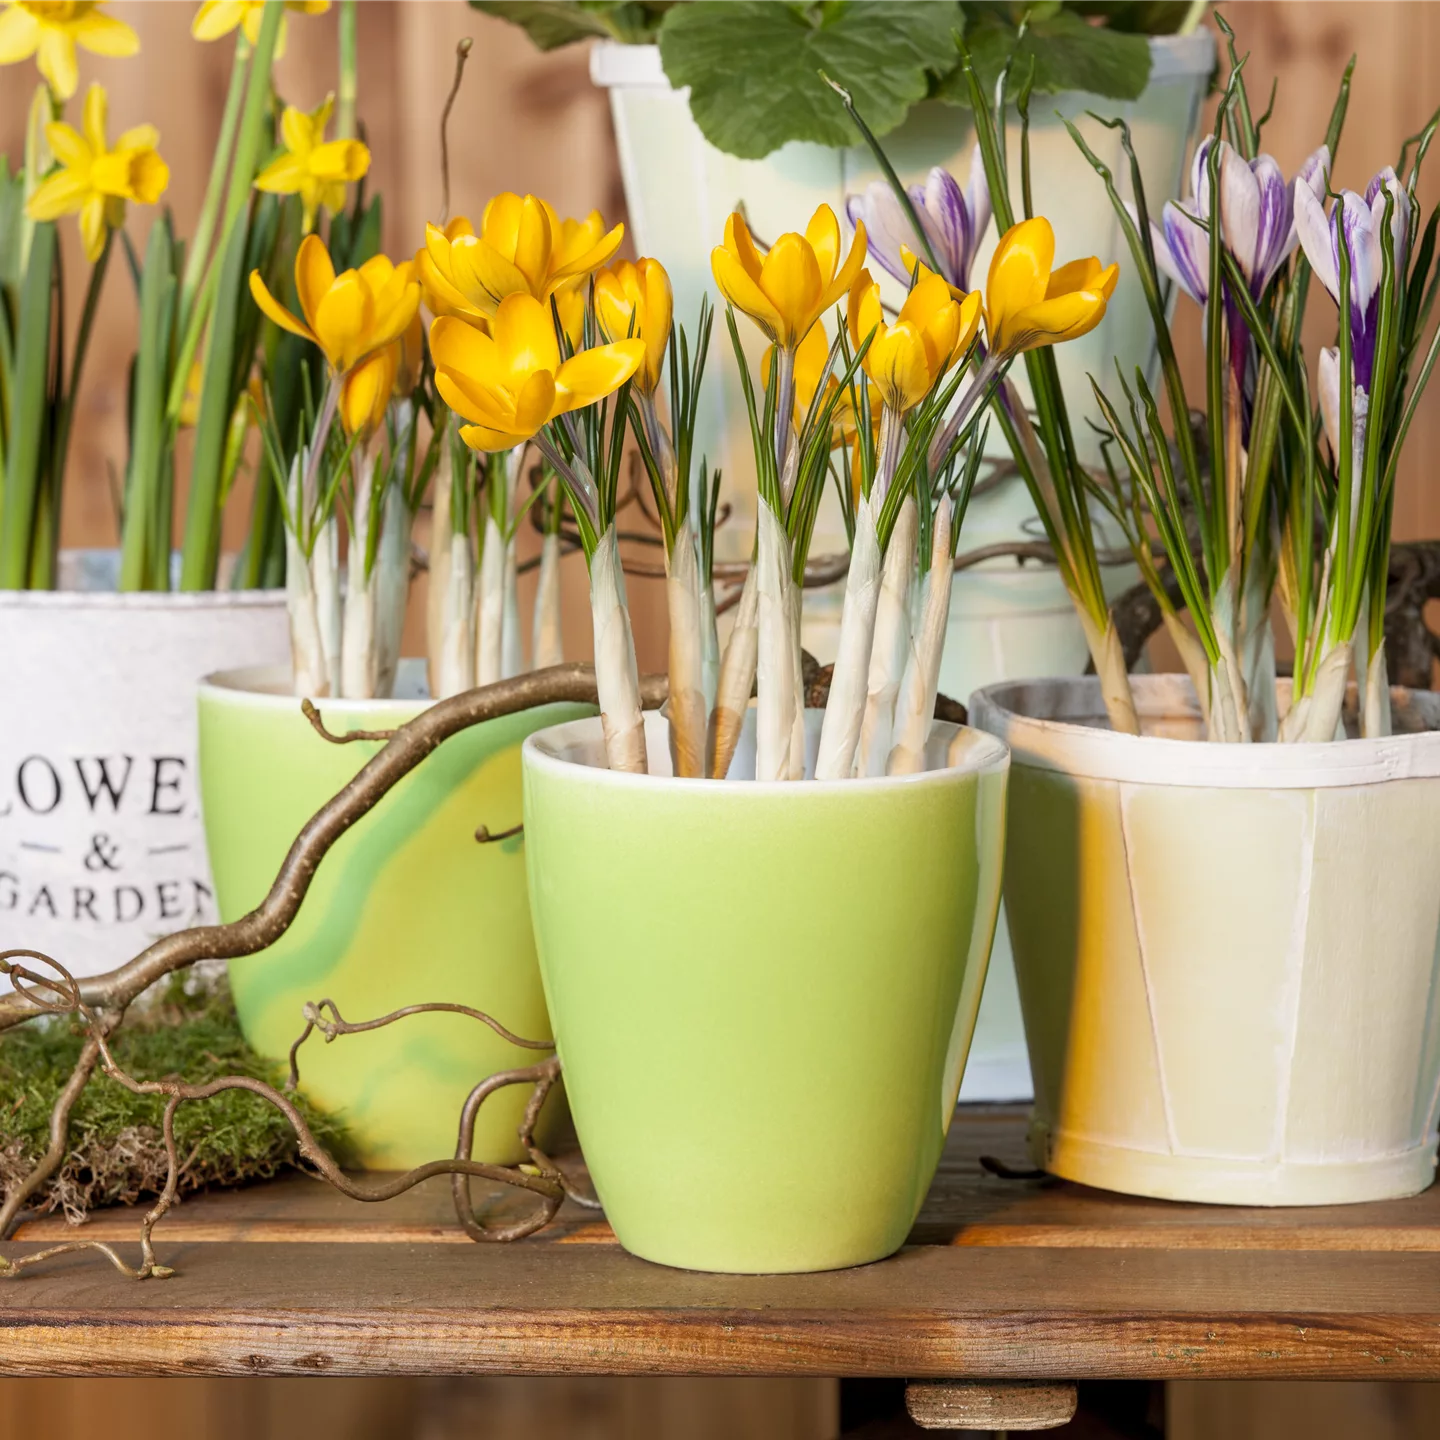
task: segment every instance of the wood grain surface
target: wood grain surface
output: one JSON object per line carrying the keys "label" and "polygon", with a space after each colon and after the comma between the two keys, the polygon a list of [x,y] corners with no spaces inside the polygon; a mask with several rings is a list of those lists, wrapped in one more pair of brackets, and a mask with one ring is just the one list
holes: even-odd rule
{"label": "wood grain surface", "polygon": [[[1236,1211],[1129,1200],[1062,1183],[1004,1181],[981,1171],[981,1153],[1019,1161],[1024,1123],[1018,1112],[996,1108],[961,1114],[941,1172],[906,1248],[891,1260],[853,1270],[802,1276],[718,1276],[666,1269],[628,1256],[590,1214],[569,1208],[550,1236],[496,1248],[454,1242],[445,1187],[434,1182],[387,1206],[364,1207],[302,1177],[187,1202],[156,1231],[162,1259],[179,1273],[168,1281],[125,1282],[94,1255],[67,1256],[0,1286],[0,1372],[15,1374],[429,1374],[831,1375],[1014,1379],[1260,1377],[1440,1378],[1440,1191],[1389,1204],[1310,1211]],[[93,1219],[82,1234],[125,1241],[134,1232],[135,1212],[108,1212]],[[58,1234],[56,1221],[30,1225],[9,1250],[20,1253]]]}

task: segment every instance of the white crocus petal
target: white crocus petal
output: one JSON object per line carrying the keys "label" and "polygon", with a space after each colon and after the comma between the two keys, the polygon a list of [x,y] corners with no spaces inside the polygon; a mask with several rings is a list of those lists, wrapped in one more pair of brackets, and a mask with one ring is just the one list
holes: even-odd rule
{"label": "white crocus petal", "polygon": [[966,193],[966,202],[970,217],[971,251],[972,259],[990,223],[992,210],[989,188],[981,149],[978,143],[973,147]]}
{"label": "white crocus petal", "polygon": [[[1208,220],[1210,206],[1209,193],[1208,157],[1211,146],[1215,143],[1212,137],[1207,136],[1197,147],[1192,161],[1190,190],[1193,213]],[[1224,150],[1228,148],[1222,140],[1221,156],[1223,161]]]}
{"label": "white crocus petal", "polygon": [[1256,293],[1261,292],[1288,256],[1294,245],[1293,210],[1289,190],[1279,165],[1269,155],[1259,155],[1250,167],[1255,179],[1259,196],[1259,208],[1254,267],[1247,274]]}
{"label": "white crocus petal", "polygon": [[1157,247],[1157,263],[1198,303],[1204,304],[1208,295],[1209,275],[1209,235],[1184,207],[1168,201],[1163,210],[1163,251]]}
{"label": "white crocus petal", "polygon": [[1382,262],[1379,238],[1370,210],[1361,196],[1352,191],[1345,191],[1343,197],[1345,236],[1350,255],[1352,302],[1363,316],[1380,283]]}
{"label": "white crocus petal", "polygon": [[1222,151],[1219,176],[1221,228],[1227,247],[1234,256],[1246,278],[1253,281],[1259,257],[1261,194],[1259,181],[1247,162],[1227,145]]}
{"label": "white crocus petal", "polygon": [[1317,370],[1317,378],[1322,421],[1332,454],[1339,455],[1339,388],[1340,384],[1339,349],[1334,347],[1320,349]]}
{"label": "white crocus petal", "polygon": [[1410,212],[1409,196],[1391,167],[1386,166],[1372,178],[1364,195],[1370,206],[1373,232],[1379,237],[1384,225],[1385,193],[1388,189],[1393,204],[1391,228],[1393,251],[1397,273],[1404,270],[1407,254]]}
{"label": "white crocus petal", "polygon": [[1318,201],[1323,201],[1328,183],[1331,161],[1329,146],[1322,144],[1305,159],[1296,178],[1307,187]]}
{"label": "white crocus petal", "polygon": [[1305,181],[1297,179],[1293,188],[1294,222],[1299,242],[1316,277],[1337,302],[1339,298],[1339,282],[1330,224],[1321,203]]}
{"label": "white crocus petal", "polygon": [[868,185],[862,194],[848,197],[846,211],[853,228],[857,219],[863,219],[870,256],[897,280],[907,281],[909,276],[901,256],[902,247],[914,248],[915,238],[911,223],[889,185],[878,180]]}

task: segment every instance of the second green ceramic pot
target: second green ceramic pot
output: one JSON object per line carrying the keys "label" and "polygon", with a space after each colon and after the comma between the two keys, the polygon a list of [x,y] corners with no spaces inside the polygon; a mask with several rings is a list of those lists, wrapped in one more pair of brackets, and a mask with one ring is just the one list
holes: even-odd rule
{"label": "second green ceramic pot", "polygon": [[[540,961],[576,1129],[606,1214],[623,1246],[645,1259],[687,1268],[746,1273],[826,1270],[880,1259],[903,1244],[932,1179],[951,1119],[977,1011],[998,907],[1008,751],[990,736],[937,724],[927,774],[840,782],[715,782],[620,774],[604,768],[600,721],[587,719],[530,736],[524,747],[527,865]],[[664,720],[646,715],[651,766],[669,767]],[[821,712],[808,713],[812,765]],[[731,774],[744,773],[744,747]]]}
{"label": "second green ceramic pot", "polygon": [[[523,1037],[545,1039],[551,1034],[537,968],[526,891],[523,837],[477,845],[475,829],[506,830],[521,820],[520,743],[534,730],[593,711],[557,704],[485,723],[449,738],[339,840],[323,859],[291,929],[263,953],[230,962],[230,982],[242,1028],[257,1052],[281,1062],[301,1029],[303,1003],[330,997],[349,1021],[368,1020],[415,1002],[451,1001],[483,1010]],[[305,721],[281,671],[251,670],[215,674],[201,688],[199,706],[201,797],[219,911],[226,922],[248,912],[265,896],[301,826],[380,749],[379,742],[328,743]],[[368,1169],[406,1168],[454,1153],[460,1108],[473,1085],[494,1071],[535,1062],[538,1053],[510,1045],[473,1018],[429,1013],[327,1044],[315,1035],[300,1053],[302,1088],[317,1105],[342,1117]],[[516,1131],[528,1092],[511,1087],[486,1100],[476,1125],[475,1157],[501,1164],[522,1159]],[[423,711],[426,700],[319,701],[327,727],[335,731],[394,728]]]}

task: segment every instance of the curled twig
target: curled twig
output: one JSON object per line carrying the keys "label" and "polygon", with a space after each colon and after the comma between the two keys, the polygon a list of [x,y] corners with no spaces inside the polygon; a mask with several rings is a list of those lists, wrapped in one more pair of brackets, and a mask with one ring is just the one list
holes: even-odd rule
{"label": "curled twig", "polygon": [[492,832],[484,825],[477,827],[474,837],[477,843],[484,844],[496,843],[523,834],[524,827],[523,822],[499,832]]}
{"label": "curled twig", "polygon": [[357,730],[339,734],[330,731],[324,724],[320,712],[310,699],[303,698],[300,705],[301,711],[320,737],[331,743],[339,745],[360,741],[389,741],[397,733],[394,729],[386,730]]}

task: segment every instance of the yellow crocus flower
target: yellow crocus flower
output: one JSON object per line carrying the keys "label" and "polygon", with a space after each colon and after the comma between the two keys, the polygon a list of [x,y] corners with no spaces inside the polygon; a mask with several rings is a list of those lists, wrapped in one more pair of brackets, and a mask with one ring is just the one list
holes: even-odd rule
{"label": "yellow crocus flower", "polygon": [[[480,317],[493,316],[502,300],[510,294],[525,293],[544,303],[565,285],[591,274],[612,259],[623,238],[623,224],[606,231],[600,213],[594,211],[583,221],[561,220],[551,205],[533,195],[519,196],[508,192],[491,199],[484,212],[478,235],[469,224],[451,234],[456,221],[444,230],[427,224],[426,248],[438,276],[469,312]],[[463,313],[452,297],[450,313]]]}
{"label": "yellow crocus flower", "polygon": [[872,336],[862,364],[887,406],[901,414],[914,407],[967,348],[978,329],[981,307],[980,293],[972,292],[959,301],[953,297],[951,288],[941,276],[925,269],[910,291],[893,325],[885,322],[878,287],[867,268],[859,273],[849,295],[847,321],[852,343],[857,349],[868,336]]}
{"label": "yellow crocus flower", "polygon": [[157,152],[158,134],[152,125],[140,125],[124,132],[111,150],[106,137],[108,102],[103,86],[92,84],[87,91],[83,109],[83,134],[62,121],[46,124],[46,139],[62,168],[42,181],[27,204],[26,213],[32,220],[46,221],[77,212],[86,256],[93,264],[104,249],[107,229],[122,225],[127,201],[153,205],[168,187],[169,168]]}
{"label": "yellow crocus flower", "polygon": [[63,100],[73,96],[78,84],[76,44],[97,55],[121,58],[137,54],[140,44],[135,30],[115,17],[100,13],[98,0],[12,0],[0,15],[0,64],[16,63],[36,55],[38,68],[56,96]]}
{"label": "yellow crocus flower", "polygon": [[255,188],[269,193],[301,195],[303,208],[303,230],[309,234],[321,205],[333,212],[342,209],[345,202],[345,186],[362,178],[370,168],[370,152],[362,142],[352,139],[324,140],[324,132],[332,112],[335,98],[331,94],[315,111],[308,114],[288,105],[282,114],[281,133],[286,152],[270,163],[255,179]]}
{"label": "yellow crocus flower", "polygon": [[402,342],[397,340],[370,355],[347,372],[342,382],[338,406],[340,417],[346,433],[367,439],[379,429],[395,389]]}
{"label": "yellow crocus flower", "polygon": [[438,390],[450,408],[468,422],[459,432],[466,444],[479,451],[507,451],[525,442],[556,416],[591,404],[614,392],[635,374],[645,357],[645,341],[635,338],[582,350],[562,362],[549,307],[526,291],[507,295],[498,306],[488,335],[455,317],[443,316],[431,322],[430,341]]}
{"label": "yellow crocus flower", "polygon": [[[220,39],[240,26],[251,47],[258,43],[265,0],[203,0],[192,22],[192,36],[206,42]],[[329,0],[285,0],[285,9],[309,15],[325,13],[329,8]],[[282,18],[275,49],[275,59],[281,58],[285,52],[286,24]]]}
{"label": "yellow crocus flower", "polygon": [[420,379],[424,360],[424,327],[418,309],[397,343],[397,371],[394,388],[396,395],[403,398],[411,395]]}
{"label": "yellow crocus flower", "polygon": [[1043,216],[1017,223],[1001,238],[990,264],[986,290],[986,321],[991,351],[999,358],[1079,337],[1094,328],[1102,319],[1118,277],[1118,264],[1102,267],[1095,257],[1074,261],[1052,271],[1055,243],[1052,226]]}
{"label": "yellow crocus flower", "polygon": [[377,255],[359,267],[336,274],[324,243],[314,234],[302,240],[295,262],[295,278],[303,319],[292,314],[271,295],[258,270],[251,270],[250,291],[263,313],[282,328],[316,344],[325,355],[332,371],[342,377],[371,355],[400,338],[409,327],[418,309],[420,291],[409,260],[395,266],[385,255]]}
{"label": "yellow crocus flower", "polygon": [[[415,272],[421,284],[423,301],[433,316],[450,315],[484,328],[488,324],[485,315],[468,302],[465,296],[438,268],[427,246],[422,246],[414,255]],[[473,223],[466,217],[458,216],[449,221],[441,231],[444,241],[449,244],[462,237],[474,237]]]}
{"label": "yellow crocus flower", "polygon": [[776,346],[793,351],[804,340],[819,317],[849,291],[863,260],[866,248],[864,225],[858,222],[850,251],[841,264],[839,225],[831,208],[822,204],[814,213],[803,236],[790,231],[780,236],[762,259],[742,215],[736,212],[727,219],[724,244],[712,250],[712,270],[718,287],[731,305],[747,314]]}
{"label": "yellow crocus flower", "polygon": [[653,393],[659,383],[664,356],[670,336],[673,311],[673,292],[668,274],[659,260],[643,258],[637,262],[621,261],[596,273],[594,287],[596,318],[601,332],[610,342],[639,337],[645,344],[645,358],[636,375],[636,388],[647,394]]}

